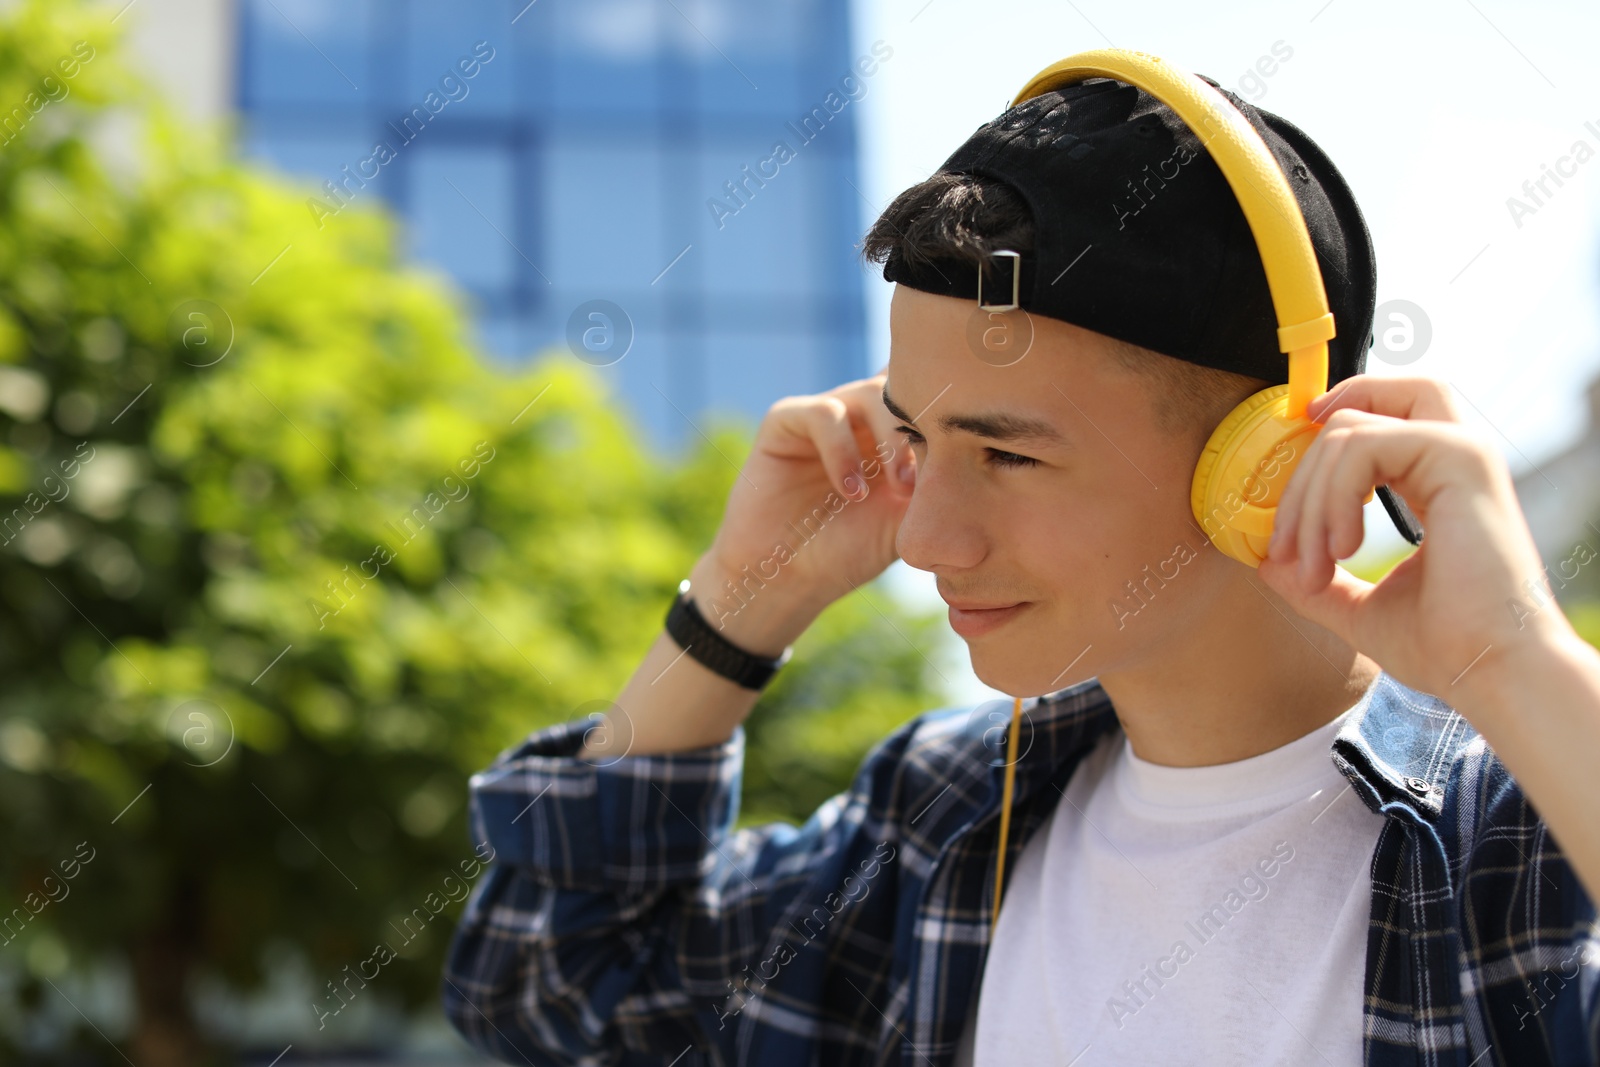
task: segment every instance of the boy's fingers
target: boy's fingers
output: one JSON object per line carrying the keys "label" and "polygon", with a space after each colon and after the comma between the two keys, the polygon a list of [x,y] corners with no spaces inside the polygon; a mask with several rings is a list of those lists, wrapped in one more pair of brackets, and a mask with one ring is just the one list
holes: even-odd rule
{"label": "boy's fingers", "polygon": [[902,436],[894,429],[900,421],[889,412],[882,402],[883,379],[882,375],[854,384],[860,387],[852,396],[851,400],[871,438],[871,449],[879,457],[886,455],[891,457],[885,465],[892,469],[902,450]]}
{"label": "boy's fingers", "polygon": [[[1360,547],[1363,529],[1358,510],[1375,485],[1389,484],[1389,479],[1405,476],[1423,438],[1406,438],[1413,442],[1406,463],[1370,455],[1373,480],[1358,489],[1356,511],[1328,498],[1327,473],[1335,459],[1346,451],[1352,439],[1369,440],[1374,434],[1383,436],[1431,421],[1460,422],[1441,384],[1429,379],[1396,379],[1380,383],[1354,378],[1340,384],[1341,392],[1325,394],[1344,406],[1322,412],[1323,427],[1281,495],[1274,524],[1273,559],[1343,558]],[[1406,502],[1422,516],[1414,484]],[[1371,411],[1358,405],[1372,401],[1383,410]],[[1406,496],[1402,486],[1396,485],[1394,490]]]}
{"label": "boy's fingers", "polygon": [[788,398],[773,406],[778,418],[778,428],[792,439],[808,443],[814,450],[832,486],[847,498],[859,496],[862,488],[856,470],[862,459],[847,403],[836,395],[825,395]]}
{"label": "boy's fingers", "polygon": [[1407,502],[1421,519],[1426,513],[1425,501],[1416,484],[1405,484],[1407,472],[1413,471],[1427,449],[1439,446],[1438,438],[1429,431],[1399,423],[1375,422],[1345,431],[1345,443],[1321,490],[1329,498],[1335,519],[1329,522],[1329,549],[1337,559],[1353,554],[1360,545],[1363,533],[1362,510],[1366,494],[1377,484],[1389,484],[1392,478],[1403,480],[1393,488],[1404,497],[1411,490]]}
{"label": "boy's fingers", "polygon": [[1307,415],[1316,421],[1327,423],[1333,412],[1346,408],[1399,419],[1462,422],[1463,418],[1446,382],[1426,377],[1378,377],[1362,374],[1344,380],[1308,404]]}
{"label": "boy's fingers", "polygon": [[[859,395],[864,415],[873,437],[872,445],[878,457],[888,456],[881,464],[887,479],[887,484],[903,495],[910,495],[913,479],[908,471],[914,461],[910,449],[901,433],[896,428],[901,422],[883,405],[882,396],[886,372],[857,384],[864,388]],[[902,467],[908,468],[906,477],[902,479],[900,472]]]}
{"label": "boy's fingers", "polygon": [[1292,478],[1295,500],[1291,502],[1292,530],[1302,575],[1318,582],[1325,581],[1327,569],[1333,567],[1333,558],[1328,554],[1327,517],[1329,508],[1337,506],[1327,495],[1328,472],[1336,465],[1347,442],[1347,433],[1326,427],[1313,443],[1305,459]]}
{"label": "boy's fingers", "polygon": [[1371,593],[1373,585],[1338,567],[1334,567],[1331,579],[1322,585],[1306,582],[1293,564],[1267,560],[1262,563],[1259,572],[1263,580],[1281,596],[1296,613],[1329,630],[1354,647],[1361,647],[1355,631],[1355,618],[1362,604]]}
{"label": "boy's fingers", "polygon": [[1330,560],[1343,559],[1355,553],[1364,540],[1364,507],[1374,490],[1374,484],[1355,485],[1370,468],[1361,453],[1363,430],[1349,427],[1323,431],[1325,436],[1333,434],[1317,485],[1310,490],[1322,503],[1317,515],[1318,532],[1311,535],[1325,548]]}
{"label": "boy's fingers", "polygon": [[[1430,434],[1414,425],[1400,420],[1351,410],[1345,417],[1324,427],[1307,458],[1314,466],[1303,474],[1298,469],[1285,496],[1291,498],[1288,519],[1294,526],[1295,547],[1302,562],[1309,561],[1315,575],[1325,577],[1324,558],[1328,566],[1358,549],[1363,538],[1363,510],[1367,494],[1377,485],[1401,478],[1412,469]],[[1397,484],[1394,489],[1404,495],[1408,488],[1415,497],[1417,487]]]}
{"label": "boy's fingers", "polygon": [[896,473],[899,464],[911,455],[901,436],[895,429],[900,421],[890,413],[882,402],[883,376],[850,383],[843,396],[850,412],[861,464],[851,471],[869,482],[881,477],[885,480],[879,483],[907,496],[910,491],[909,483],[901,482]]}
{"label": "boy's fingers", "polygon": [[1458,429],[1361,413],[1357,419],[1326,427],[1311,452],[1322,456],[1303,484],[1295,488],[1296,503],[1291,503],[1290,520],[1299,524],[1295,543],[1302,557],[1338,559],[1352,554],[1362,540],[1362,511],[1366,497],[1375,485],[1389,484],[1425,522],[1430,501],[1447,481],[1468,488],[1483,480],[1484,467],[1471,441]]}
{"label": "boy's fingers", "polygon": [[1326,430],[1319,432],[1306,449],[1305,455],[1299,457],[1275,507],[1274,527],[1269,549],[1269,557],[1277,559],[1295,559],[1299,557],[1297,539],[1301,524],[1301,515],[1306,497],[1306,490],[1323,451],[1322,440]]}

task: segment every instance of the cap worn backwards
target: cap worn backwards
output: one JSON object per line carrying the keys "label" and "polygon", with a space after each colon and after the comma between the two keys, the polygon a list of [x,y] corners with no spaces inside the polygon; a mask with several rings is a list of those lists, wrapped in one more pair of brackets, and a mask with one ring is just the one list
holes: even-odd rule
{"label": "cap worn backwards", "polygon": [[[1019,307],[1200,365],[1280,383],[1288,382],[1288,358],[1279,350],[1275,309],[1255,239],[1232,189],[1195,132],[1153,94],[1115,79],[1098,77],[1051,90],[1016,105],[982,126],[941,165],[940,171],[984,177],[1010,185],[1025,201],[1033,219],[1034,243],[1017,258],[990,256],[983,269],[984,293],[1009,295],[1015,280]],[[1328,344],[1328,386],[1365,371],[1376,298],[1376,261],[1369,230],[1348,185],[1326,154],[1299,128],[1199,75],[1242,113],[1260,135],[1284,174],[1304,217],[1337,331]],[[973,260],[907,258],[896,248],[884,263],[884,279],[940,295],[976,299],[979,267]],[[1406,539],[1418,544],[1422,530],[1401,499],[1380,486],[1384,506]]]}

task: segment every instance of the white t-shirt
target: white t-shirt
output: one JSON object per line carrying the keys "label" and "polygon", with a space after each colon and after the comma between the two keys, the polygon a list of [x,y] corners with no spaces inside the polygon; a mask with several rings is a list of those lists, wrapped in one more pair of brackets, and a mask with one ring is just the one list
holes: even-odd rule
{"label": "white t-shirt", "polygon": [[1007,885],[976,1008],[956,1057],[957,1067],[1013,1067],[1030,1064],[1077,1067],[1182,1062],[1187,1065],[1359,1065],[1362,1061],[1362,1003],[1370,897],[1370,862],[1384,818],[1367,809],[1329,759],[1332,740],[1351,711],[1279,749],[1229,764],[1179,768],[1139,760],[1120,729],[1107,734],[1074,773],[1053,815],[1025,846]]}

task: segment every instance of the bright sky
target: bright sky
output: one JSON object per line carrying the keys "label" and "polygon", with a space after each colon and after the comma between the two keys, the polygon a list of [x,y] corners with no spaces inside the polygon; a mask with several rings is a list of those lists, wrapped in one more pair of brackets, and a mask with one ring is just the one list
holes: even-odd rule
{"label": "bright sky", "polygon": [[[1361,204],[1378,251],[1378,304],[1398,298],[1419,305],[1431,322],[1432,342],[1421,358],[1402,368],[1369,357],[1369,373],[1419,373],[1451,380],[1471,417],[1495,437],[1516,473],[1567,446],[1582,432],[1586,417],[1583,386],[1600,371],[1600,251],[1600,66],[1593,63],[1592,43],[1600,39],[1600,5],[1472,0],[1243,2],[1220,6],[1152,0],[1131,4],[1094,0],[863,0],[855,6],[857,51],[880,39],[894,49],[859,104],[869,218],[896,193],[930,174],[977,126],[998,114],[1029,76],[1077,50],[1114,46],[1149,52],[1215,80],[1306,130],[1338,164]],[[1506,203],[1583,140],[1590,150],[1534,212],[1515,221]],[[878,279],[868,286],[875,367],[887,362],[889,286]],[[937,661],[966,701],[996,695],[967,673],[965,649],[952,634],[954,659]],[[1401,543],[1376,501],[1368,509],[1368,550],[1388,552]],[[1280,41],[1293,55],[1258,85],[1241,88],[1240,79]],[[896,563],[894,572],[908,594],[940,607],[930,576]]]}

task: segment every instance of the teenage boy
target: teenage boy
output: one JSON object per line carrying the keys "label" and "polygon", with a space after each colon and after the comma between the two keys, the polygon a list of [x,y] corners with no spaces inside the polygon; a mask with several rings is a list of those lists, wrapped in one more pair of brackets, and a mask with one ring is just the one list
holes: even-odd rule
{"label": "teenage boy", "polygon": [[[864,249],[895,283],[887,371],[768,411],[717,533],[602,733],[579,721],[536,732],[472,781],[472,825],[498,856],[462,917],[443,986],[448,1017],[467,1038],[507,1061],[540,1064],[1276,1064],[1568,1064],[1600,1062],[1600,774],[1600,661],[1554,605],[1504,463],[1492,443],[1466,427],[1446,385],[1429,379],[1364,377],[1376,286],[1372,244],[1353,196],[1325,153],[1291,123],[1225,93],[1270,147],[1302,208],[1335,317],[1328,390],[1307,411],[1324,428],[1299,461],[1279,503],[1269,559],[1254,570],[1216,551],[1190,513],[1190,481],[1206,436],[1238,402],[1287,377],[1263,267],[1235,196],[1194,133],[1143,89],[1101,77],[1036,96],[984,125],[933,177],[900,195],[870,229]],[[852,786],[803,824],[734,829],[745,716],[789,647],[826,606],[899,559],[934,574],[979,679],[1028,701],[1016,746],[989,707],[935,711],[904,725],[871,752]],[[1362,504],[1376,485],[1402,533],[1427,542],[1374,588],[1335,566],[1362,542]],[[828,523],[780,572],[752,589],[749,571],[821,505]],[[1005,293],[1015,268],[1021,296],[996,347],[975,292]],[[1008,821],[1004,882],[995,862]]]}

